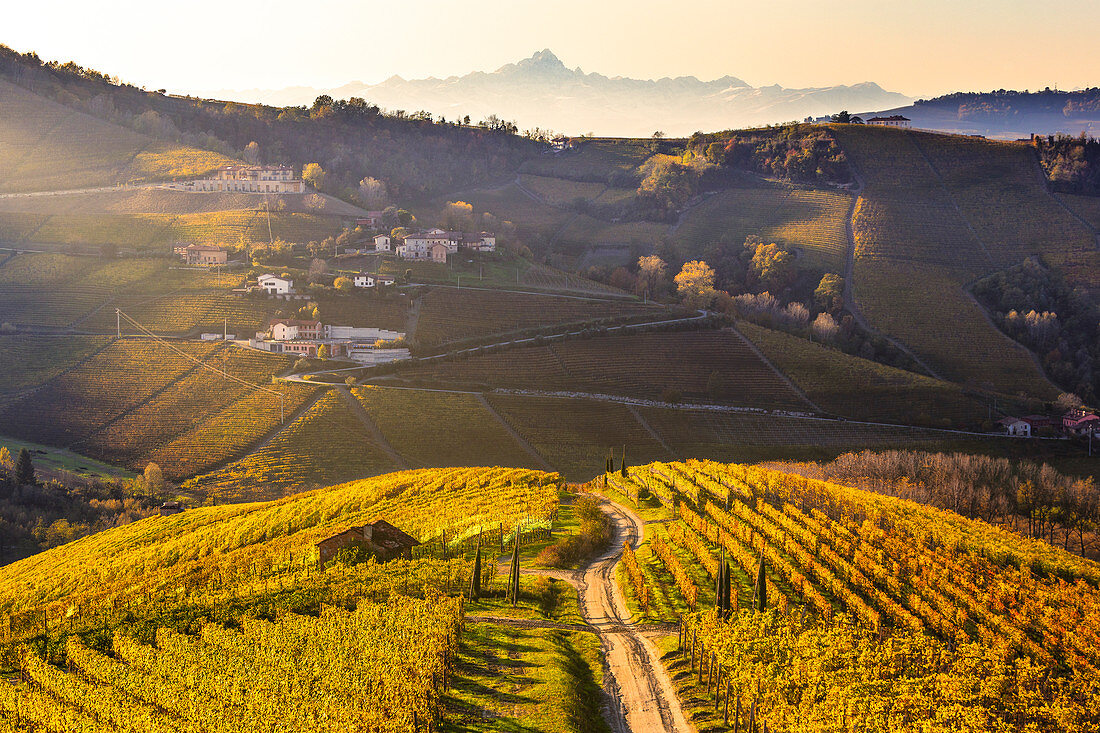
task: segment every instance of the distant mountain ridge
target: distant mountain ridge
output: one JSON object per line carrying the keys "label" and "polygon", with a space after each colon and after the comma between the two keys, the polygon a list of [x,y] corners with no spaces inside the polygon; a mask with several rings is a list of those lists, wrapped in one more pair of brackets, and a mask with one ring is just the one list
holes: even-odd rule
{"label": "distant mountain ridge", "polygon": [[897,107],[910,103],[912,98],[884,90],[873,82],[821,88],[791,89],[776,85],[755,87],[732,75],[705,82],[693,76],[645,80],[608,76],[569,68],[547,48],[517,62],[504,65],[493,72],[475,72],[462,76],[408,80],[396,75],[376,85],[354,82],[332,89],[297,87],[275,90],[219,90],[213,95],[242,102],[260,102],[277,106],[309,105],[322,92],[335,98],[362,97],[389,110],[424,111],[453,120],[469,115],[474,122],[493,114],[516,122],[521,129],[543,128],[570,134],[592,133],[609,136],[647,136],[658,130],[670,136],[686,136],[697,130],[707,131],[764,125],[832,113],[839,110]]}

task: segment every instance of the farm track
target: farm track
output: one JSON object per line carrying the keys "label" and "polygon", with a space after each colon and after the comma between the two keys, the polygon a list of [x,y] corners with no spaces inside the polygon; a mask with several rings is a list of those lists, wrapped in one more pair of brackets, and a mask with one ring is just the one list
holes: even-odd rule
{"label": "farm track", "polygon": [[338,387],[337,391],[347,404],[349,408],[369,433],[377,447],[381,449],[393,462],[398,470],[406,470],[410,468],[408,461],[394,449],[362,404],[346,387]]}
{"label": "farm track", "polygon": [[554,468],[549,463],[495,408],[488,400],[483,393],[476,393],[475,397],[488,413],[495,419],[520,447],[534,459],[540,467],[549,472],[554,472]]}
{"label": "farm track", "polygon": [[[604,654],[604,686],[608,701],[602,712],[614,733],[640,733],[654,731],[689,733],[694,730],[685,716],[671,681],[660,659],[660,653],[645,634],[669,631],[664,626],[634,624],[615,580],[615,571],[626,541],[636,547],[644,538],[644,523],[634,512],[603,497],[597,497],[602,509],[613,521],[614,535],[611,547],[582,570],[569,574],[552,571],[533,571],[529,573],[569,579],[578,590],[581,612],[587,626],[570,624],[579,631],[591,631],[599,637]],[[522,621],[510,620],[500,622],[515,626]],[[547,628],[561,628],[559,624]]]}
{"label": "farm track", "polygon": [[854,269],[856,254],[856,243],[854,229],[854,219],[857,205],[865,190],[866,186],[856,167],[854,162],[850,161],[853,175],[857,183],[857,187],[853,192],[852,200],[846,223],[847,243],[845,262],[844,288],[843,293],[844,306],[852,315],[858,325],[868,333],[880,336],[914,360],[929,376],[943,381],[947,381],[925,361],[904,344],[891,336],[871,326],[860,309],[855,296]]}
{"label": "farm track", "polygon": [[771,369],[781,381],[782,381],[794,392],[809,406],[815,411],[820,414],[829,414],[819,406],[799,387],[783,372],[758,348],[756,344],[746,337],[735,327],[731,327],[731,331],[736,334],[753,353],[759,358],[761,362]]}
{"label": "farm track", "polygon": [[627,409],[646,432],[675,460],[680,460],[681,458],[664,439],[644,418],[635,405],[627,405]]}

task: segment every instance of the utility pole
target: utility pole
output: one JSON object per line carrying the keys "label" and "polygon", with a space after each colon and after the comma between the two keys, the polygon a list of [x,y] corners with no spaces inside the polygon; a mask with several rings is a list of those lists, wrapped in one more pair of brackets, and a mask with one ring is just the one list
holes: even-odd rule
{"label": "utility pole", "polygon": [[121,339],[121,313],[120,309],[116,308],[116,320],[117,338]]}

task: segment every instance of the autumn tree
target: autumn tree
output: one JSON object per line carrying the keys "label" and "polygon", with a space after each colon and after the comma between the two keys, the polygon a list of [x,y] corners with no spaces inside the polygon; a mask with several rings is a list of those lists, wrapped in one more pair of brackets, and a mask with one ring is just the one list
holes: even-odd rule
{"label": "autumn tree", "polygon": [[323,190],[326,176],[326,173],[318,163],[313,162],[305,165],[302,171],[302,177],[303,181],[318,191]]}
{"label": "autumn tree", "polygon": [[8,471],[12,471],[15,465],[14,460],[9,450],[5,445],[0,448],[0,468]]}
{"label": "autumn tree", "polygon": [[765,285],[770,292],[777,293],[790,285],[794,280],[797,274],[794,255],[775,243],[757,245],[751,261],[752,271],[759,281]]}
{"label": "autumn tree", "polygon": [[145,468],[143,474],[143,481],[146,493],[152,495],[159,493],[164,487],[164,480],[162,470],[157,463],[149,462]]}
{"label": "autumn tree", "polygon": [[714,271],[706,262],[699,260],[693,260],[685,263],[680,272],[675,276],[674,281],[677,287],[677,291],[681,297],[684,305],[693,309],[699,309],[707,307],[715,298],[714,280],[715,276]]}
{"label": "autumn tree", "polygon": [[384,210],[388,202],[388,191],[385,183],[378,179],[368,176],[362,179],[358,185],[358,192],[364,206],[369,209],[376,210]]}
{"label": "autumn tree", "polygon": [[259,144],[253,140],[246,146],[243,152],[243,157],[245,161],[254,165],[259,164],[260,162]]}
{"label": "autumn tree", "polygon": [[444,224],[448,229],[459,230],[466,230],[475,228],[473,207],[471,204],[461,201],[455,201],[453,202],[447,202],[444,209]]}
{"label": "autumn tree", "polygon": [[334,280],[334,287],[338,290],[345,293],[351,293],[354,289],[354,285],[351,279],[342,275]]}
{"label": "autumn tree", "polygon": [[834,312],[843,307],[843,301],[844,279],[833,273],[826,273],[821,279],[814,293],[814,300],[823,311]]}
{"label": "autumn tree", "polygon": [[639,257],[638,264],[638,274],[636,279],[634,292],[639,295],[648,294],[652,297],[658,297],[668,288],[668,266],[666,262],[656,255]]}

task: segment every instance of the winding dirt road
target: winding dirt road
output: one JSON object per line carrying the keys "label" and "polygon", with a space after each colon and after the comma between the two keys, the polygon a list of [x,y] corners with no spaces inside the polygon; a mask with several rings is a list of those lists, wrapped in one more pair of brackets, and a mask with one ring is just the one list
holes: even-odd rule
{"label": "winding dirt road", "polygon": [[693,729],[685,717],[673,686],[660,659],[660,654],[651,641],[642,634],[642,627],[630,622],[630,614],[615,579],[615,569],[626,541],[635,546],[644,539],[644,523],[632,510],[597,495],[592,495],[600,501],[601,508],[612,520],[615,532],[610,548],[582,570],[574,572],[527,570],[524,574],[542,574],[568,581],[578,589],[582,615],[590,628],[600,639],[604,654],[604,686],[610,704],[603,712],[614,733],[653,733],[657,732],[692,733]]}
{"label": "winding dirt road", "polygon": [[641,519],[629,509],[601,497],[601,507],[614,523],[615,535],[610,549],[591,563],[582,573],[578,583],[581,607],[585,620],[596,629],[604,649],[605,669],[605,686],[613,706],[617,703],[618,709],[607,710],[608,721],[615,733],[659,731],[690,733],[693,729],[686,720],[673,686],[660,660],[660,654],[652,643],[630,621],[630,615],[615,579],[615,567],[621,555],[625,540],[636,546],[644,539],[644,525]]}

